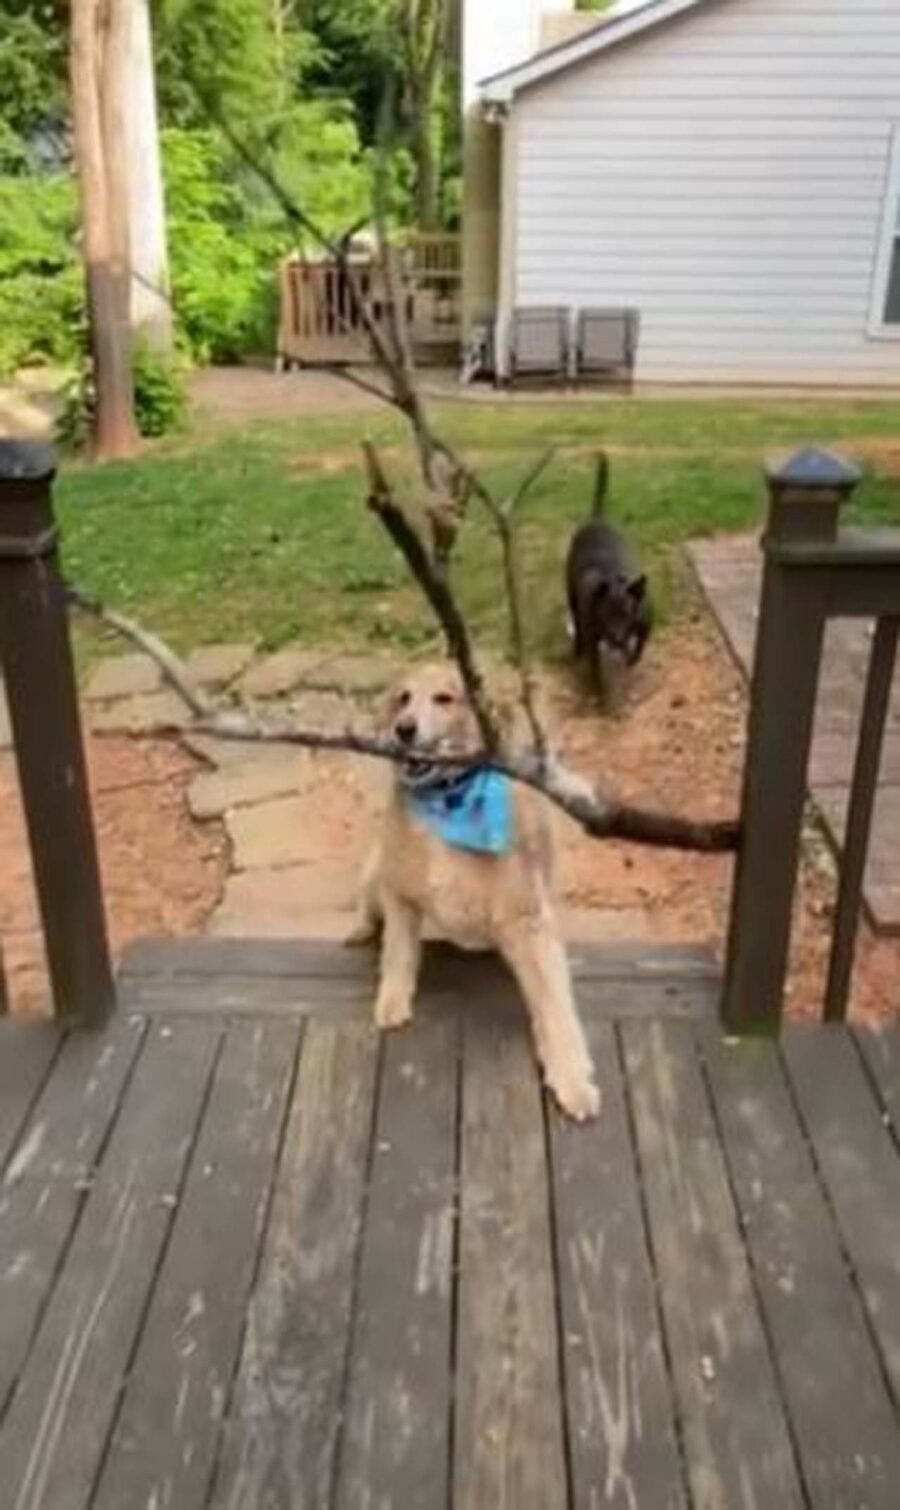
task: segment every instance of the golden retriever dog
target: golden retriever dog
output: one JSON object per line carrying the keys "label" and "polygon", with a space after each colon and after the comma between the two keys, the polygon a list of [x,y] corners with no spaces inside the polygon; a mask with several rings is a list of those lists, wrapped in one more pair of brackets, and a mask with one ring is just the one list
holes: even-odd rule
{"label": "golden retriever dog", "polygon": [[500,845],[462,846],[431,821],[436,806],[462,807],[468,802],[474,774],[431,762],[430,757],[470,753],[478,747],[477,726],[456,670],[443,665],[414,670],[392,693],[387,713],[392,737],[409,748],[409,760],[396,767],[380,839],[366,868],[360,924],[353,941],[371,940],[381,931],[380,981],[374,1008],[375,1023],[384,1030],[401,1028],[411,1020],[424,930],[465,949],[497,949],[512,969],[528,1007],[536,1053],[547,1084],[563,1111],[580,1122],[598,1114],[600,1099],[583,1030],[577,1014],[566,955],[553,902],[553,839],[549,804],[538,792],[481,772],[475,779],[492,782],[489,800],[500,807],[499,824],[506,831]]}

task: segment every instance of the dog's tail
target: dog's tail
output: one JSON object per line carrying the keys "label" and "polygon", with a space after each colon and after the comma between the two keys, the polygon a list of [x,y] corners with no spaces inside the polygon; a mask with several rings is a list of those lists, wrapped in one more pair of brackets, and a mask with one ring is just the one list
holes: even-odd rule
{"label": "dog's tail", "polygon": [[604,514],[609,485],[610,468],[608,454],[602,450],[597,453],[592,512],[592,518],[600,518]]}

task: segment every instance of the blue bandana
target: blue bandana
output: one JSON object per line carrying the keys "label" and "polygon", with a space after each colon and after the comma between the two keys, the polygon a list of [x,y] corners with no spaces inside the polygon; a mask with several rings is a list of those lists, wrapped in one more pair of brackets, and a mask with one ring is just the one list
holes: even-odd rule
{"label": "blue bandana", "polygon": [[448,783],[406,791],[406,800],[413,815],[451,847],[498,856],[510,850],[513,837],[513,816],[509,780],[502,775],[489,769],[476,769]]}

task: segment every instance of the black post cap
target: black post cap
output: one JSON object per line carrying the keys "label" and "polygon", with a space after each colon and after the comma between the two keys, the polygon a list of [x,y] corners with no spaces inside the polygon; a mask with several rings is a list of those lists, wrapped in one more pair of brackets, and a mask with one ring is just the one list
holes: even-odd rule
{"label": "black post cap", "polygon": [[47,443],[10,439],[0,439],[0,484],[4,481],[37,481],[52,477],[56,471],[56,453],[54,448]]}
{"label": "black post cap", "polygon": [[848,491],[858,486],[862,476],[859,467],[825,450],[813,447],[798,452],[786,462],[767,466],[767,476],[771,485],[805,491]]}

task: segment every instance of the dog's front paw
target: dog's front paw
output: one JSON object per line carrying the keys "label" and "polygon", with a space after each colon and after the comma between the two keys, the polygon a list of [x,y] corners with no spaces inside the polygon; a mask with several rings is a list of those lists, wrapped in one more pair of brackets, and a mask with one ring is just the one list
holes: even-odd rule
{"label": "dog's front paw", "polygon": [[374,1019],[377,1027],[383,1031],[396,1030],[409,1024],[412,1019],[412,1003],[408,998],[398,993],[381,991],[377,997],[374,1010]]}
{"label": "dog's front paw", "polygon": [[363,948],[375,945],[380,939],[382,931],[380,922],[375,919],[361,918],[344,938],[344,947],[350,949]]}
{"label": "dog's front paw", "polygon": [[579,1123],[594,1119],[599,1115],[601,1104],[601,1094],[590,1073],[583,1072],[578,1074],[547,1075],[547,1084],[563,1113]]}

